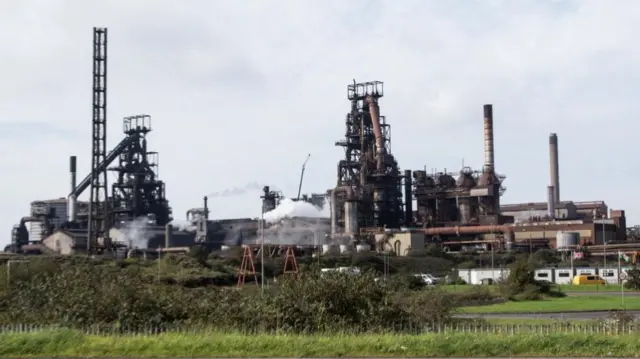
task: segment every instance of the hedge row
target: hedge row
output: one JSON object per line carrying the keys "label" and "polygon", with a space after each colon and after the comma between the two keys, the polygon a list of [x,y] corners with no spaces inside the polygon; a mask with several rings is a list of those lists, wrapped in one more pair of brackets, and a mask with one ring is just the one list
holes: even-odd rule
{"label": "hedge row", "polygon": [[[248,283],[240,290],[234,287],[168,285],[159,272],[153,273],[162,266],[149,268],[143,265],[126,265],[113,262],[97,263],[87,259],[63,260],[41,260],[36,263],[27,263],[12,270],[11,281],[0,296],[0,324],[58,324],[73,327],[85,327],[89,325],[111,325],[129,328],[144,327],[170,328],[179,325],[207,326],[223,330],[281,330],[294,332],[395,330],[445,324],[451,321],[453,309],[467,300],[485,296],[487,292],[458,294],[442,292],[436,289],[410,290],[410,283],[378,283],[370,273],[360,276],[331,275],[320,277],[317,271],[305,271],[297,278],[282,278],[263,293],[255,285]],[[173,259],[180,262],[186,273],[199,265],[189,259]]]}

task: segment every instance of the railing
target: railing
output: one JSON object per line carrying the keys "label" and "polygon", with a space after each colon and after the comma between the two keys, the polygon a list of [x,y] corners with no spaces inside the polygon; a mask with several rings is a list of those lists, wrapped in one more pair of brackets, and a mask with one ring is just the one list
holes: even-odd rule
{"label": "railing", "polygon": [[[315,331],[329,334],[368,333],[384,333],[395,332],[399,334],[450,333],[466,333],[478,335],[503,335],[536,334],[542,335],[559,334],[594,335],[608,336],[640,334],[640,323],[619,323],[612,321],[605,321],[596,323],[564,323],[560,322],[548,324],[516,324],[510,325],[473,322],[420,327],[398,323],[379,330],[359,328],[354,330],[335,330]],[[116,335],[152,336],[164,333],[209,334],[213,335],[223,333],[269,334],[292,333],[285,328],[279,329],[264,329],[259,326],[248,328],[218,328],[213,326],[187,325],[124,327],[113,325],[92,325],[72,328],[58,325],[39,325],[19,324],[17,325],[0,325],[0,334],[36,333],[38,332],[70,330],[89,335],[111,336]]]}

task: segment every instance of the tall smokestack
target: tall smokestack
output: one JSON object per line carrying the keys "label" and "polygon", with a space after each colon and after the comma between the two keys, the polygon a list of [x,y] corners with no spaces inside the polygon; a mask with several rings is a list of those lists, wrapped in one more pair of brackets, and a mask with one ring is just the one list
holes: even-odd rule
{"label": "tall smokestack", "polygon": [[549,218],[554,219],[555,219],[556,208],[555,193],[555,187],[553,186],[548,186],[547,189],[547,214]]}
{"label": "tall smokestack", "polygon": [[75,194],[76,186],[77,160],[76,156],[70,156],[70,181],[71,191],[68,200],[67,216],[69,222],[74,222],[76,219],[77,202],[77,198]]}
{"label": "tall smokestack", "polygon": [[492,172],[495,170],[494,153],[494,146],[493,123],[493,113],[491,104],[484,104],[484,148],[485,162],[484,167],[486,172]]}
{"label": "tall smokestack", "polygon": [[209,218],[208,198],[207,196],[206,196],[205,195],[203,199],[204,205],[204,214],[205,220],[208,220]]}
{"label": "tall smokestack", "polygon": [[550,166],[550,178],[551,184],[554,188],[554,200],[556,204],[560,202],[560,195],[559,172],[559,164],[558,143],[558,139],[556,133],[551,133],[549,137],[549,144]]}

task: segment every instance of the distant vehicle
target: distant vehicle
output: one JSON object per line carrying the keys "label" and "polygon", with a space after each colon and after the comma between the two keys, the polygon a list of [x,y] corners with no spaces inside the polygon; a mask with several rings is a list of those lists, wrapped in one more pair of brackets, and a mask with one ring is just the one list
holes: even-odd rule
{"label": "distant vehicle", "polygon": [[572,281],[573,286],[574,285],[594,285],[592,284],[604,285],[606,284],[605,280],[601,277],[597,275],[582,275],[582,274],[574,277]]}
{"label": "distant vehicle", "polygon": [[430,274],[421,273],[419,274],[414,274],[414,277],[416,277],[420,279],[424,284],[429,285],[434,285],[438,284],[439,280],[439,278],[435,277],[434,276]]}

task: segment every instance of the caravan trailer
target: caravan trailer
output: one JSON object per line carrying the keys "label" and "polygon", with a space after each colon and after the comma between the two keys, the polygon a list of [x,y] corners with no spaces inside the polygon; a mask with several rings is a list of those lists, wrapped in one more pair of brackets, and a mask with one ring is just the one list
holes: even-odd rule
{"label": "caravan trailer", "polygon": [[553,282],[554,280],[553,276],[554,270],[553,268],[548,268],[546,269],[539,269],[534,271],[534,278],[536,281],[540,281]]}
{"label": "caravan trailer", "polygon": [[618,269],[616,268],[605,268],[607,269],[602,268],[604,269],[599,269],[599,274],[602,279],[607,283],[605,284],[618,284],[619,282],[619,276]]}
{"label": "caravan trailer", "polygon": [[576,268],[575,271],[575,275],[581,275],[596,276],[598,271],[597,268]]}
{"label": "caravan trailer", "polygon": [[555,284],[562,285],[571,284],[574,276],[573,270],[569,268],[556,268],[554,271],[553,281]]}

